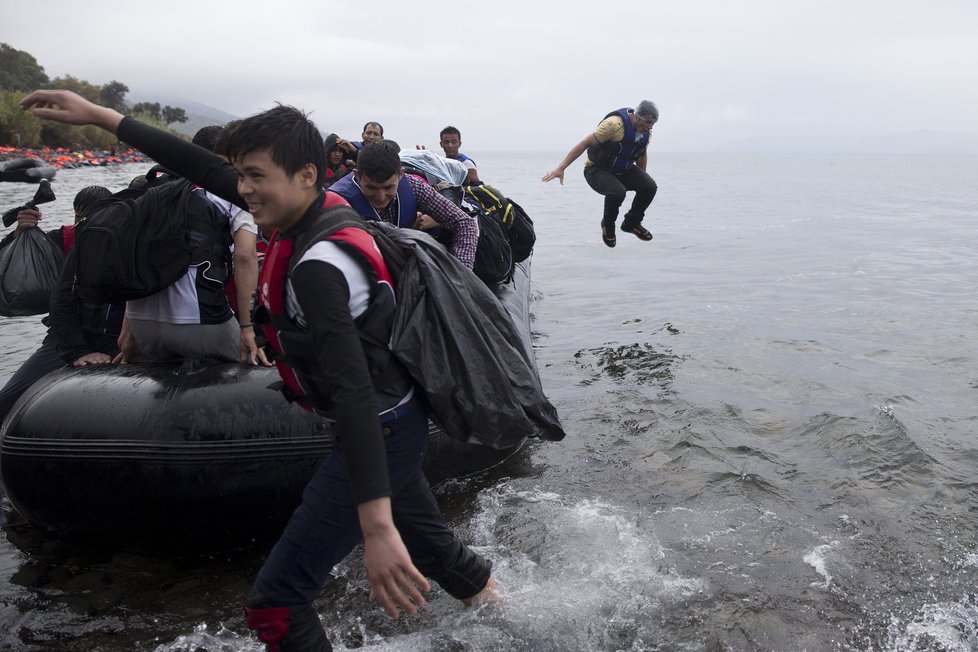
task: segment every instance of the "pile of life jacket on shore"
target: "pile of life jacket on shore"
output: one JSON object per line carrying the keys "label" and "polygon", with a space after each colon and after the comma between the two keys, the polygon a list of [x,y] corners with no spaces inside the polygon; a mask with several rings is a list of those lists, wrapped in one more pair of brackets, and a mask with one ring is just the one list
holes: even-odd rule
{"label": "pile of life jacket on shore", "polygon": [[42,160],[52,167],[60,169],[68,169],[84,167],[97,167],[123,163],[133,163],[142,162],[147,159],[142,153],[134,149],[124,149],[112,148],[108,150],[96,149],[89,149],[76,151],[64,148],[18,148],[6,146],[0,146],[0,161],[24,158]]}

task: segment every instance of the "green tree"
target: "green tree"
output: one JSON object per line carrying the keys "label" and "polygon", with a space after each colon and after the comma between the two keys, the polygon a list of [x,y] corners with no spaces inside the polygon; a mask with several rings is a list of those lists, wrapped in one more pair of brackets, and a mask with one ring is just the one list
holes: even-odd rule
{"label": "green tree", "polygon": [[[43,121],[42,126],[41,139],[44,144],[51,147],[65,147],[70,148],[83,147],[101,147],[101,144],[93,142],[91,138],[87,137],[82,128],[49,121]],[[48,87],[72,91],[93,102],[100,103],[102,87],[70,75],[66,75],[49,81]],[[92,135],[97,141],[105,140],[101,137],[96,137],[92,131]]]}
{"label": "green tree", "polygon": [[0,43],[0,90],[6,90],[28,92],[44,87],[48,82],[48,76],[33,56],[26,52],[15,49],[5,43]]}
{"label": "green tree", "polygon": [[99,103],[122,113],[127,113],[127,108],[125,101],[125,95],[129,92],[129,88],[123,83],[114,80],[102,86],[100,94]]}
{"label": "green tree", "polygon": [[0,145],[6,145],[13,146],[17,144],[15,134],[20,134],[20,146],[25,147],[37,147],[41,142],[41,121],[29,113],[20,109],[19,102],[25,93],[5,90],[0,90]]}
{"label": "green tree", "polygon": [[147,116],[159,121],[163,119],[160,103],[141,102],[134,105],[131,111],[133,116]]}
{"label": "green tree", "polygon": [[91,125],[87,125],[82,127],[78,128],[79,137],[77,142],[87,147],[105,149],[117,145],[119,141],[115,135],[100,128]]}
{"label": "green tree", "polygon": [[47,87],[53,89],[60,89],[72,91],[93,102],[100,103],[101,97],[102,87],[84,80],[78,79],[70,75],[66,75],[61,77],[56,78],[48,83]]}
{"label": "green tree", "polygon": [[165,106],[162,111],[163,118],[163,122],[168,125],[178,122],[183,123],[188,121],[188,117],[183,108],[177,107]]}

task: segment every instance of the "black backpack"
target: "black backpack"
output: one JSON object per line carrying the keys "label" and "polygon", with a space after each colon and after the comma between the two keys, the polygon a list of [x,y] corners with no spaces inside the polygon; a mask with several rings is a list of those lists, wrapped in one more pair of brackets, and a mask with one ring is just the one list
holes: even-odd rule
{"label": "black backpack", "polygon": [[92,301],[118,303],[155,294],[177,281],[186,273],[189,265],[211,260],[229,270],[231,237],[227,217],[187,180],[170,178],[162,181],[151,181],[142,187],[126,189],[95,204],[76,228],[74,246],[76,250],[76,291],[81,297]]}
{"label": "black backpack", "polygon": [[[508,229],[502,225],[499,214],[486,211],[479,202],[469,201],[467,205],[462,205],[462,199],[469,189],[456,186],[437,191],[458,206],[465,212],[476,219],[479,231],[476,253],[472,270],[474,274],[490,287],[510,281],[515,267],[515,261],[510,247]],[[451,248],[452,240],[448,231],[442,228],[428,233],[447,248]]]}
{"label": "black backpack", "polygon": [[464,197],[467,202],[489,213],[497,212],[503,210],[506,205],[507,199],[505,195],[495,187],[485,183],[469,185],[464,186]]}
{"label": "black backpack", "polygon": [[535,242],[535,231],[533,222],[521,206],[509,198],[504,213],[503,223],[508,225],[508,235],[514,263],[522,262],[531,255]]}
{"label": "black backpack", "polygon": [[508,237],[507,231],[498,220],[495,215],[480,210],[475,213],[479,228],[479,236],[473,269],[476,276],[489,286],[501,283],[507,283],[512,277],[515,264]]}
{"label": "black backpack", "polygon": [[535,240],[535,232],[533,222],[526,213],[524,209],[493,186],[483,183],[482,184],[465,186],[465,200],[470,204],[484,211],[495,218],[504,228],[510,247],[514,264],[523,261],[531,255]]}

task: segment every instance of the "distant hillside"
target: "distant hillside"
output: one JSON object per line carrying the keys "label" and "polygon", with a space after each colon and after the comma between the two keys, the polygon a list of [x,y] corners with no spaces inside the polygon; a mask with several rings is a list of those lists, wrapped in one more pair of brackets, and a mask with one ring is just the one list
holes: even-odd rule
{"label": "distant hillside", "polygon": [[770,137],[756,137],[728,141],[717,147],[715,151],[728,152],[781,153],[826,153],[903,154],[971,155],[978,155],[978,135],[921,130],[897,134],[857,135],[846,136],[834,134]]}
{"label": "distant hillside", "polygon": [[188,119],[186,123],[174,123],[170,125],[171,129],[191,137],[202,127],[215,124],[222,125],[239,117],[210,106],[190,100],[178,98],[163,98],[155,96],[151,98],[139,98],[131,97],[127,99],[130,106],[139,102],[158,102],[162,105],[184,108]]}

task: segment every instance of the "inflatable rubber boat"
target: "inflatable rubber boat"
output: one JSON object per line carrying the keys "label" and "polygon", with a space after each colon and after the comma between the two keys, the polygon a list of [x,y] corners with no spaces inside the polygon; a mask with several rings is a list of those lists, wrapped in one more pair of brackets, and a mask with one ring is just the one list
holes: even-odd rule
{"label": "inflatable rubber boat", "polygon": [[41,159],[18,158],[0,162],[0,182],[15,182],[38,183],[43,179],[52,180],[58,170]]}
{"label": "inflatable rubber boat", "polygon": [[[19,400],[5,421],[0,442],[0,478],[11,504],[29,523],[67,535],[134,540],[180,537],[198,542],[277,534],[299,502],[303,488],[333,446],[319,418],[292,405],[268,386],[279,379],[274,368],[248,367],[237,364],[190,360],[182,362],[68,368],[52,373],[33,386]],[[432,424],[426,470],[432,483],[481,471],[501,462],[519,447],[501,450],[454,440]],[[529,308],[529,263],[518,264],[512,282],[494,290],[530,349]]]}

